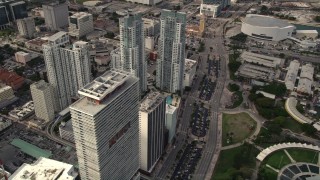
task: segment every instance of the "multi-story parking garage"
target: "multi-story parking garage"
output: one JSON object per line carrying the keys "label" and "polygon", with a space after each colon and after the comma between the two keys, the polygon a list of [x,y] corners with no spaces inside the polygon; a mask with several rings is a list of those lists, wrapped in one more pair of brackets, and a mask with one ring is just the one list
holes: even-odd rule
{"label": "multi-story parking garage", "polygon": [[295,26],[288,23],[288,22],[268,16],[259,15],[253,14],[249,14],[243,19],[242,24],[241,30],[243,33],[256,38],[274,41],[280,41],[285,39],[292,36],[291,35],[295,28]]}

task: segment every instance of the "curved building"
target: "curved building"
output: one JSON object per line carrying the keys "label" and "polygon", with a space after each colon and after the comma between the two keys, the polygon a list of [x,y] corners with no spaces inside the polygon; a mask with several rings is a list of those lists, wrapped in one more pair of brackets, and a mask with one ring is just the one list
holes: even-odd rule
{"label": "curved building", "polygon": [[293,31],[294,31],[295,27],[296,26],[292,25],[285,21],[268,16],[259,15],[253,14],[248,14],[242,22],[241,32],[250,36],[261,39],[276,41],[280,41],[286,39],[287,37],[291,37]]}

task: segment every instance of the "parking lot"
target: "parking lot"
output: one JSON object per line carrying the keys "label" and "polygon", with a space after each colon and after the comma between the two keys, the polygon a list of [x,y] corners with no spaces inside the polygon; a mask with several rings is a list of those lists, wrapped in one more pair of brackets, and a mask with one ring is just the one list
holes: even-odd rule
{"label": "parking lot", "polygon": [[209,111],[208,109],[203,107],[203,106],[198,104],[194,104],[194,112],[192,118],[191,124],[192,134],[199,137],[203,137],[206,135],[209,123],[208,116]]}
{"label": "parking lot", "polygon": [[204,76],[201,82],[200,87],[200,91],[199,98],[203,100],[208,101],[210,100],[214,91],[216,84],[216,82],[212,82],[211,79],[205,76]]}
{"label": "parking lot", "polygon": [[197,147],[197,143],[195,141],[190,144],[187,145],[179,161],[176,166],[174,171],[171,177],[171,180],[182,180],[191,179],[192,177],[193,172],[194,172],[198,162],[201,156],[202,152],[202,148]]}

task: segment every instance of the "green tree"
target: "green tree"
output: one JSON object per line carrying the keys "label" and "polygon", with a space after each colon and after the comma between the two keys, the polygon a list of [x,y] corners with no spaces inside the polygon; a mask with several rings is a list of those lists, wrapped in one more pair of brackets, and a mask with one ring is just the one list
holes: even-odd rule
{"label": "green tree", "polygon": [[281,116],[277,116],[279,117],[274,118],[273,122],[276,124],[279,124],[281,128],[282,127],[283,127],[286,121],[286,117]]}
{"label": "green tree", "polygon": [[317,16],[313,19],[317,22],[320,22],[320,16]]}
{"label": "green tree", "polygon": [[311,124],[303,123],[305,124],[301,124],[301,129],[308,135],[315,135],[313,134],[317,132],[317,131],[316,127],[315,129]]}
{"label": "green tree", "polygon": [[228,88],[231,92],[239,91],[240,88],[239,85],[231,83],[229,83]]}

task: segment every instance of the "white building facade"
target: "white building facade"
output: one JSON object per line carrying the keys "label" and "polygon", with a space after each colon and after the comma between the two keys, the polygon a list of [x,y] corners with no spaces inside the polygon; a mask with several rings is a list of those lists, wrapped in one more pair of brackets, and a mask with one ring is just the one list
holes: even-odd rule
{"label": "white building facade", "polygon": [[17,24],[18,30],[20,35],[25,37],[30,38],[34,37],[34,34],[36,31],[34,19],[31,17],[27,17],[29,18],[19,19],[17,20]]}
{"label": "white building facade", "polygon": [[74,36],[78,38],[82,37],[94,31],[93,22],[93,15],[85,12],[78,12],[69,17],[69,34],[70,36]]}
{"label": "white building facade", "polygon": [[145,52],[144,54],[145,48],[144,39],[143,22],[140,14],[135,14],[133,15],[129,15],[121,19],[119,23],[120,35],[120,41],[121,69],[125,71],[129,72],[133,74],[139,78],[140,86],[140,93],[141,95],[145,93],[147,89],[147,73],[146,75],[147,68],[147,64],[145,60]]}
{"label": "white building facade", "polygon": [[127,0],[127,1],[135,3],[143,4],[148,5],[155,5],[163,1],[161,0]]}
{"label": "white building facade", "polygon": [[221,10],[219,9],[221,9],[219,4],[201,4],[200,7],[200,15],[203,15],[209,17],[215,18],[219,15]]}
{"label": "white building facade", "polygon": [[67,3],[60,3],[62,4],[56,3],[50,3],[52,4],[43,5],[42,7],[45,19],[45,23],[48,28],[52,30],[59,30],[60,28],[67,27],[68,25],[68,18],[69,16],[68,7]]}
{"label": "white building facade", "polygon": [[160,21],[161,27],[159,41],[157,65],[156,76],[156,85],[160,90],[172,93],[176,93],[178,91],[182,91],[184,87],[183,82],[184,67],[185,55],[185,42],[186,14],[181,12],[177,12],[166,10],[162,10]]}
{"label": "white building facade", "polygon": [[178,108],[174,106],[167,104],[166,107],[166,116],[165,125],[169,132],[168,143],[171,143],[173,139],[175,136],[176,132],[177,116],[177,110]]}
{"label": "white building facade", "polygon": [[44,120],[48,122],[54,119],[55,115],[54,116],[55,111],[55,107],[56,107],[54,103],[56,102],[54,98],[54,92],[52,86],[44,81],[45,80],[41,80],[39,81],[34,83],[30,85],[30,87],[32,98],[34,103],[35,113],[37,117]]}
{"label": "white building facade", "polygon": [[62,110],[67,107],[71,104],[71,97],[78,97],[77,90],[81,88],[86,84],[90,82],[90,58],[89,53],[88,46],[86,42],[80,41],[74,43],[73,47],[66,48],[62,48],[62,46],[69,46],[69,36],[64,32],[58,32],[52,36],[48,39],[48,43],[43,45],[43,50],[48,76],[49,83],[53,86],[55,93],[57,108],[58,110]]}
{"label": "white building facade", "polygon": [[293,31],[295,30],[295,26],[294,26],[290,24],[285,21],[271,17],[272,16],[266,16],[254,14],[247,14],[243,21],[242,20],[241,32],[249,36],[255,37],[255,38],[273,41],[280,41],[292,36]]}
{"label": "white building facade", "polygon": [[139,79],[127,72],[113,69],[106,72],[102,75],[79,90],[79,94],[83,97],[70,106],[74,136],[76,147],[78,160],[81,179],[85,180],[92,179],[131,179],[139,168]]}
{"label": "white building facade", "polygon": [[158,92],[151,92],[142,100],[139,113],[139,138],[140,154],[139,152],[140,158],[140,169],[141,169],[147,172],[151,172],[159,159],[163,153],[164,145],[164,131],[165,127],[166,105],[165,96],[164,96]]}

